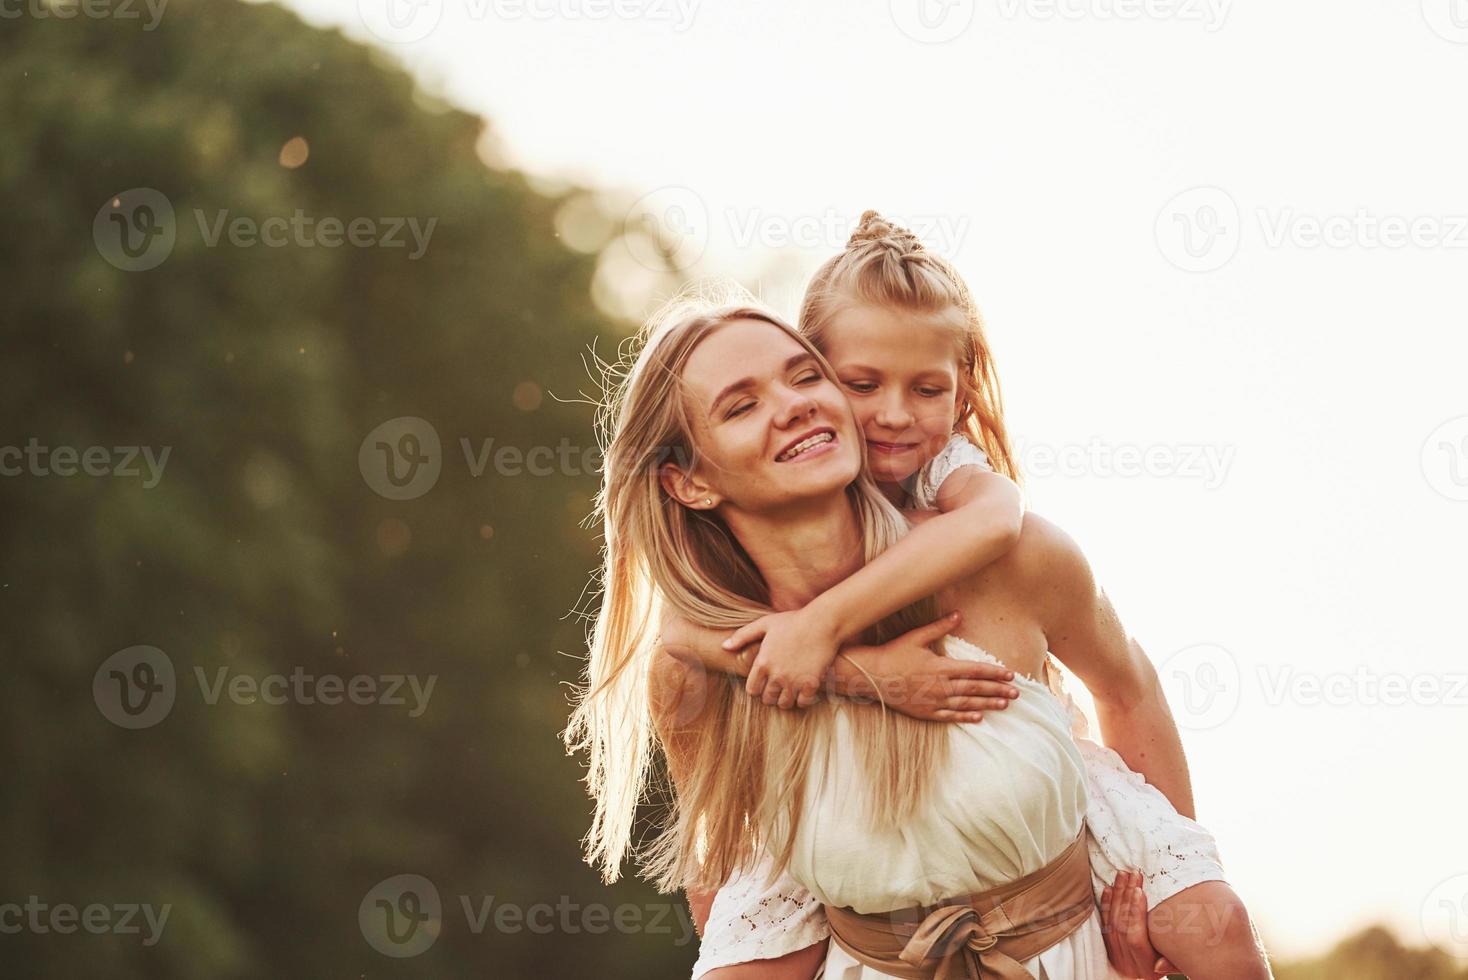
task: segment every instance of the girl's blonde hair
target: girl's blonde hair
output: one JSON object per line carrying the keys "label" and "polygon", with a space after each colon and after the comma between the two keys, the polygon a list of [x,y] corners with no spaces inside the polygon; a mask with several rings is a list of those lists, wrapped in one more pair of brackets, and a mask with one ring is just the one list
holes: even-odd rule
{"label": "girl's blonde hair", "polygon": [[[605,463],[596,504],[604,535],[600,607],[589,636],[589,656],[565,740],[568,750],[589,753],[586,783],[596,803],[592,825],[584,841],[585,858],[613,882],[631,850],[635,811],[648,797],[648,777],[658,757],[649,696],[650,665],[659,653],[656,633],[664,604],[696,624],[732,630],[770,611],[766,583],[717,513],[686,509],[663,490],[658,469],[666,461],[691,470],[699,462],[680,377],[690,354],[707,335],[733,320],[753,319],[774,325],[815,355],[823,372],[834,382],[830,367],[811,342],[736,286],[683,294],[652,319],[615,364],[605,364],[598,427]],[[776,852],[775,875],[787,865],[793,846],[812,754],[830,738],[835,710],[828,699],[800,713],[767,707],[744,692],[742,677],[704,676],[699,726],[680,733],[680,780],[658,837],[642,853],[646,873],[663,889],[713,890],[768,846]],[[854,749],[870,766],[868,818],[878,827],[893,826],[918,811],[949,744],[941,727],[885,711],[850,711]],[[906,532],[906,521],[877,488],[864,468],[845,492],[860,526],[868,561]],[[936,604],[930,599],[901,611],[873,628],[864,640],[877,643],[936,618]]]}
{"label": "girl's blonde hair", "polygon": [[799,329],[824,351],[827,347],[831,323],[842,310],[854,305],[871,305],[923,313],[940,313],[954,307],[962,312],[966,324],[958,337],[958,378],[965,403],[956,428],[985,452],[995,470],[1020,484],[1022,480],[1004,422],[1001,389],[980,313],[966,284],[951,263],[927,249],[913,233],[887,220],[875,210],[867,210],[843,251],[821,265],[807,288],[799,316]]}

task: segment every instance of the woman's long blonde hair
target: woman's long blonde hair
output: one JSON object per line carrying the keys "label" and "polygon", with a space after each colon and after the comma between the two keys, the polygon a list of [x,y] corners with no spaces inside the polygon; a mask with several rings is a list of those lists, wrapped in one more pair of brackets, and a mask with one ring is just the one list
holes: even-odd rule
{"label": "woman's long blonde hair", "polygon": [[1020,484],[1023,480],[1006,430],[999,379],[981,316],[969,288],[951,263],[927,249],[912,232],[892,223],[872,209],[863,213],[844,250],[822,264],[807,287],[799,318],[799,329],[820,348],[826,350],[831,322],[844,309],[852,305],[871,305],[925,313],[940,313],[954,307],[962,312],[966,324],[958,336],[959,384],[965,399],[957,428],[985,452],[995,470]]}
{"label": "woman's long blonde hair", "polygon": [[[706,676],[699,725],[681,734],[680,778],[655,841],[642,850],[632,840],[637,807],[649,799],[649,775],[659,759],[649,697],[649,669],[656,655],[661,603],[699,625],[732,630],[770,611],[767,588],[759,572],[717,513],[687,509],[663,491],[658,467],[668,461],[690,470],[698,463],[680,377],[691,351],[714,330],[735,319],[754,319],[775,325],[817,356],[822,371],[834,381],[832,370],[810,341],[735,286],[685,293],[652,319],[615,364],[605,364],[598,428],[605,461],[597,507],[604,533],[599,610],[591,630],[584,679],[564,738],[569,751],[589,753],[587,785],[595,804],[593,823],[584,841],[586,859],[608,883],[619,878],[623,859],[640,849],[645,873],[662,889],[713,890],[767,847],[777,850],[774,875],[784,868],[793,849],[812,754],[827,743],[835,710],[829,699],[800,713],[767,707],[744,692],[742,677]],[[870,766],[869,818],[877,828],[895,825],[919,809],[949,743],[941,726],[900,716],[883,708],[850,711],[854,749]],[[864,468],[846,492],[861,530],[868,561],[906,532],[906,521],[880,492]],[[881,642],[937,617],[930,599],[903,610],[871,629],[866,642]]]}

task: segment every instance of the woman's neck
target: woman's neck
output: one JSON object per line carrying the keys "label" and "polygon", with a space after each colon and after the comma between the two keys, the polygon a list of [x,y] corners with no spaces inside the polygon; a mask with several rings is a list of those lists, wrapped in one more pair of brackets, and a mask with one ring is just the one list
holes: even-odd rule
{"label": "woman's neck", "polygon": [[769,514],[725,513],[725,519],[734,535],[758,569],[769,590],[771,605],[777,610],[798,609],[863,566],[865,559],[861,530],[850,501],[844,491],[830,500]]}

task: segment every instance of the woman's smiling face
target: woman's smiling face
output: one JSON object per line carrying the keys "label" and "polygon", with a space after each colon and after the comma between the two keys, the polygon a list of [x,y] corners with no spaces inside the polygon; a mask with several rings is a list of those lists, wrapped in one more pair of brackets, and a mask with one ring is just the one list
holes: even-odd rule
{"label": "woman's smiling face", "polygon": [[844,489],[860,474],[862,446],[849,404],[814,354],[783,329],[762,320],[740,319],[718,326],[691,351],[683,370],[684,393],[700,458],[696,474],[719,497],[718,504],[754,513],[780,509]]}
{"label": "woman's smiling face", "polygon": [[832,320],[825,336],[825,353],[851,403],[864,438],[869,467],[877,481],[895,483],[912,476],[945,445],[953,433],[962,405],[955,338],[965,326],[962,312],[956,308],[937,313],[916,313],[862,305],[842,309]]}

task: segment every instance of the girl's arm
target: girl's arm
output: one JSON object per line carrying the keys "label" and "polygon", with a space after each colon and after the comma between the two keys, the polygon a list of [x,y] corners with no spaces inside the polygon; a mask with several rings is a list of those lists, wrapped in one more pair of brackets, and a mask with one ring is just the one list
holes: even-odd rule
{"label": "girl's arm", "polygon": [[[928,646],[954,629],[960,617],[955,612],[934,622],[910,631],[880,646],[846,645],[829,669],[821,689],[835,695],[866,701],[879,701],[898,712],[924,720],[978,722],[984,710],[1001,710],[1020,693],[1012,684],[1013,672],[997,664],[937,656]],[[696,670],[746,677],[760,646],[756,643],[735,654],[720,645],[725,633],[694,624],[666,609],[659,640],[664,652]]]}
{"label": "girl's arm", "polygon": [[903,539],[860,570],[797,611],[770,614],[742,628],[724,644],[726,650],[737,650],[759,639],[762,648],[750,667],[747,690],[768,704],[788,707],[812,704],[839,646],[895,611],[971,576],[1008,551],[1019,537],[1023,519],[1023,501],[1018,487],[1008,478],[975,465],[964,465],[953,471],[943,482],[936,498],[940,515],[913,528]]}

